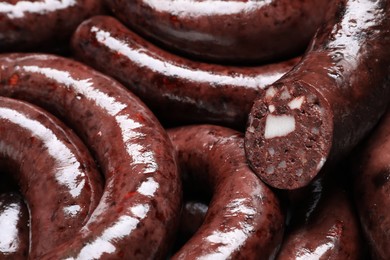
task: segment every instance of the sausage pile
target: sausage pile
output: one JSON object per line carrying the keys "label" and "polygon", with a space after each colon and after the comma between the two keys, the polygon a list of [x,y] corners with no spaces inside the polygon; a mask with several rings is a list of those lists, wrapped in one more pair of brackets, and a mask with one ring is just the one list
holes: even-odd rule
{"label": "sausage pile", "polygon": [[390,249],[390,126],[390,0],[264,0],[260,1],[176,0],[0,0],[0,259],[338,259],[390,259]]}

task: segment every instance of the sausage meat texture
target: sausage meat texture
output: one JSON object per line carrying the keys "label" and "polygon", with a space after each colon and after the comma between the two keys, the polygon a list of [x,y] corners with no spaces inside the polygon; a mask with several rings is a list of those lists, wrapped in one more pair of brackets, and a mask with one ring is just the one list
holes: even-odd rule
{"label": "sausage meat texture", "polygon": [[373,1],[369,0],[337,0],[331,2],[327,19],[314,38],[310,47],[298,65],[281,79],[268,87],[254,104],[250,113],[245,142],[246,153],[251,166],[258,175],[269,185],[282,189],[295,189],[308,185],[323,167],[326,161],[335,162],[348,152],[373,128],[385,111],[390,95],[389,77],[390,73],[390,2],[386,0]]}

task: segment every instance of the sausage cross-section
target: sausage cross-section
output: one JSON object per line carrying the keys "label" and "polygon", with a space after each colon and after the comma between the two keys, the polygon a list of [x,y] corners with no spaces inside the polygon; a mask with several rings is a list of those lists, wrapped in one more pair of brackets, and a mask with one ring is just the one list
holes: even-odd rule
{"label": "sausage cross-section", "polygon": [[282,189],[296,189],[307,185],[318,174],[326,161],[334,162],[351,150],[373,127],[383,114],[389,101],[390,93],[390,2],[385,0],[374,1],[368,0],[337,0],[331,2],[326,22],[317,33],[304,57],[296,67],[265,90],[254,104],[250,113],[245,144],[247,156],[254,171],[269,185]]}

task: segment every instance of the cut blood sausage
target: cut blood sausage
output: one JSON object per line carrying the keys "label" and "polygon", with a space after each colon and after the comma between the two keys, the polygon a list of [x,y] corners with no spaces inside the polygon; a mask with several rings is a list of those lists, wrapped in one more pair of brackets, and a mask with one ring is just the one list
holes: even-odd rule
{"label": "cut blood sausage", "polygon": [[27,207],[22,198],[18,193],[12,192],[0,194],[0,259],[5,260],[23,260],[28,258],[29,246],[29,227],[28,223],[29,219],[29,213]]}
{"label": "cut blood sausage", "polygon": [[245,125],[252,103],[265,86],[274,82],[291,69],[299,61],[296,59],[260,67],[247,68],[222,66],[191,61],[169,53],[153,45],[129,30],[117,20],[111,17],[100,16],[92,18],[80,25],[73,37],[72,44],[75,55],[78,59],[115,78],[137,95],[160,117],[171,122],[178,124],[199,122],[221,124],[243,129]]}
{"label": "cut blood sausage", "polygon": [[284,228],[284,216],[281,211],[278,199],[274,193],[262,182],[256,176],[247,165],[243,145],[243,136],[239,132],[218,126],[202,125],[200,126],[190,126],[168,130],[169,135],[178,154],[179,163],[183,172],[192,183],[197,183],[205,187],[209,187],[213,194],[204,222],[195,235],[174,255],[172,259],[257,259],[261,258],[266,259],[273,257],[280,245]]}
{"label": "cut blood sausage", "polygon": [[310,204],[300,201],[299,204],[305,204],[304,209],[300,209],[299,214],[293,215],[293,219],[298,218],[299,225],[293,225],[291,232],[285,235],[285,239],[276,259],[280,260],[311,259],[363,259],[363,246],[361,232],[357,215],[355,214],[354,209],[346,193],[338,186],[332,187],[326,185],[323,187],[316,187],[315,193],[309,195]]}
{"label": "cut blood sausage", "polygon": [[13,51],[30,50],[36,48],[52,47],[56,44],[63,44],[64,41],[68,41],[71,35],[78,25],[80,23],[88,17],[101,13],[101,2],[98,0],[7,0],[0,0],[0,52]]}
{"label": "cut blood sausage", "polygon": [[353,167],[356,174],[355,193],[355,198],[361,222],[373,255],[373,259],[387,259],[390,255],[390,217],[389,213],[390,201],[390,112],[389,110],[364,147],[358,157],[352,161],[359,162]]}
{"label": "cut blood sausage", "polygon": [[166,47],[196,58],[214,62],[247,63],[262,62],[299,54],[304,50],[320,24],[329,1],[318,0],[291,1],[287,0],[253,1],[232,0],[226,1],[206,0],[198,1],[178,0],[174,1],[168,0],[105,0],[106,4],[110,7],[115,15],[128,26],[139,33],[160,43]]}
{"label": "cut blood sausage", "polygon": [[268,87],[254,104],[250,113],[245,142],[246,154],[254,171],[269,185],[282,189],[293,189],[305,186],[318,174],[326,161],[335,161],[352,149],[372,128],[384,112],[389,101],[390,91],[389,77],[390,73],[390,2],[383,0],[378,1],[362,0],[338,0],[332,2],[327,21],[316,35],[308,51],[299,64],[281,79]]}
{"label": "cut blood sausage", "polygon": [[41,259],[96,258],[102,259],[111,258],[133,259],[160,258],[167,252],[180,217],[181,187],[173,147],[166,133],[149,109],[136,97],[117,82],[75,61],[50,55],[26,54],[11,54],[0,56],[0,95],[5,95],[34,102],[59,116],[78,133],[93,152],[105,176],[106,182],[101,201],[88,222],[73,240]]}
{"label": "cut blood sausage", "polygon": [[32,105],[16,100],[0,97],[0,158],[5,167],[10,167],[19,183],[20,189],[28,204],[31,212],[31,225],[30,258],[35,259],[62,243],[70,239],[86,222],[97,205],[101,195],[100,177],[95,167],[94,162],[88,151],[70,129],[66,128],[62,123],[52,116]]}

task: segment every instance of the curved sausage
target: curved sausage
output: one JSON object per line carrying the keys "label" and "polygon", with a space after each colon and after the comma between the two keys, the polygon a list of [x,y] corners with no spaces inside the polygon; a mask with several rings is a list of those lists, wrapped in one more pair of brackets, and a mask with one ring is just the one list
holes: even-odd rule
{"label": "curved sausage", "polygon": [[16,100],[0,97],[0,156],[6,167],[12,168],[20,187],[21,192],[25,197],[31,212],[31,226],[30,255],[32,259],[38,258],[49,250],[70,239],[86,222],[97,205],[101,195],[100,177],[94,166],[93,160],[85,147],[70,129],[66,128],[62,123],[52,116],[32,105]]}
{"label": "curved sausage", "polygon": [[64,41],[68,41],[72,33],[81,22],[87,18],[101,13],[101,1],[97,0],[0,0],[0,52],[30,50],[37,48],[44,50],[57,44],[63,44]]}
{"label": "curved sausage", "polygon": [[77,30],[73,37],[72,46],[77,58],[115,78],[137,95],[161,118],[177,124],[192,123],[196,122],[221,124],[243,129],[253,102],[265,86],[272,83],[293,67],[299,60],[295,59],[261,67],[245,68],[222,66],[191,61],[169,53],[153,45],[129,30],[112,17],[99,16],[84,22]]}
{"label": "curved sausage", "polygon": [[390,252],[390,216],[388,212],[390,205],[390,200],[389,198],[390,192],[390,112],[389,110],[382,121],[369,138],[359,156],[352,161],[359,163],[353,168],[356,174],[355,189],[355,199],[361,222],[375,260],[376,259],[388,259]]}
{"label": "curved sausage", "polygon": [[258,175],[269,185],[282,189],[295,189],[305,186],[318,174],[326,161],[335,162],[349,151],[371,130],[384,112],[389,101],[390,91],[389,77],[390,63],[390,2],[385,0],[372,1],[368,0],[335,0],[329,8],[328,20],[315,37],[308,51],[299,64],[281,79],[268,87],[254,104],[250,114],[245,141],[246,153],[251,166]]}
{"label": "curved sausage", "polygon": [[314,0],[292,1],[287,0],[255,1],[230,0],[226,1],[204,0],[200,1],[174,0],[106,0],[105,2],[122,22],[139,33],[160,43],[168,48],[195,58],[216,62],[243,64],[264,62],[300,54],[304,50],[322,21],[328,2],[323,0]]}
{"label": "curved sausage", "polygon": [[168,137],[154,116],[141,101],[117,82],[75,61],[50,55],[23,54],[0,55],[0,94],[28,100],[44,107],[64,120],[78,133],[93,152],[105,176],[106,182],[101,201],[88,222],[73,240],[41,259],[94,258],[104,259],[116,257],[126,259],[162,258],[167,250],[178,223],[181,204],[181,184],[177,168],[173,147]]}
{"label": "curved sausage", "polygon": [[182,212],[181,217],[179,232],[182,236],[187,237],[189,237],[196,233],[196,232],[202,224],[203,222],[208,209],[207,205],[201,202],[195,201],[188,201],[184,203]]}
{"label": "curved sausage", "polygon": [[308,196],[313,202],[305,204],[304,209],[292,218],[299,218],[299,224],[292,227],[292,231],[286,235],[282,246],[276,259],[280,260],[297,259],[336,259],[362,259],[364,250],[362,250],[363,246],[359,222],[352,205],[345,191],[336,186],[332,187],[325,185],[324,190],[315,190],[316,192]]}
{"label": "curved sausage", "polygon": [[0,259],[7,260],[23,260],[28,258],[29,246],[29,228],[28,224],[29,220],[29,213],[27,207],[22,198],[18,193],[11,192],[0,194]]}
{"label": "curved sausage", "polygon": [[274,193],[265,185],[257,177],[250,169],[246,162],[243,145],[243,136],[239,132],[218,126],[202,125],[200,126],[191,126],[168,130],[169,135],[178,154],[178,159],[181,167],[192,183],[208,187],[213,193],[213,197],[203,224],[192,238],[174,255],[172,259],[228,259],[267,259],[272,257],[277,251],[281,242],[284,228],[284,215],[281,210],[278,199]]}

